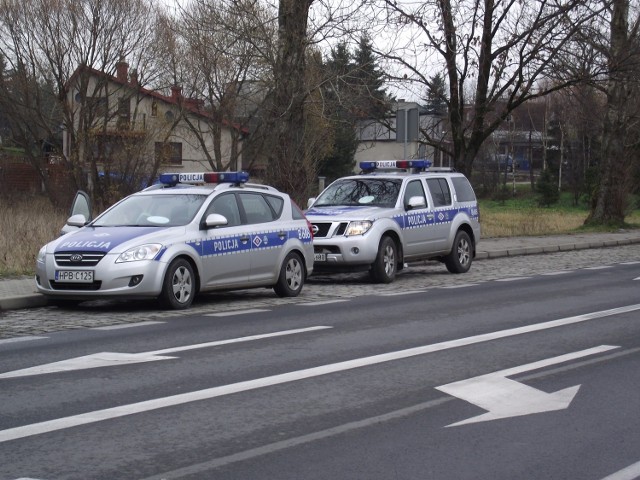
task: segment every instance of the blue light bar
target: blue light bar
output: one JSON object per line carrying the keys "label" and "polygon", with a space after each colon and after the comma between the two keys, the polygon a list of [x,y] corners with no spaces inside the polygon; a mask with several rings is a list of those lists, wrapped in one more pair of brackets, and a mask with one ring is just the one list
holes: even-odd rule
{"label": "blue light bar", "polygon": [[249,173],[241,170],[236,172],[210,172],[188,173],[166,173],[159,175],[159,182],[168,185],[175,185],[178,183],[193,184],[216,183],[246,183],[249,179]]}
{"label": "blue light bar", "polygon": [[359,165],[362,170],[389,169],[406,169],[411,168],[426,169],[431,166],[431,162],[427,160],[384,160],[380,161],[370,161],[360,162]]}

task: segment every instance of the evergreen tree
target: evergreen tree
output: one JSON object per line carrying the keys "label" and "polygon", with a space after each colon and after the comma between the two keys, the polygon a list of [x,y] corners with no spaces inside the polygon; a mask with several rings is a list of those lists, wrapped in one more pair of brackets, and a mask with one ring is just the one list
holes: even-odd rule
{"label": "evergreen tree", "polygon": [[388,113],[390,109],[388,97],[384,88],[384,72],[378,67],[377,60],[374,54],[371,40],[365,33],[360,39],[357,49],[354,54],[355,74],[355,84],[357,99],[356,104],[357,108],[355,112],[357,118],[368,118],[377,119],[382,118]]}
{"label": "evergreen tree", "polygon": [[429,113],[437,115],[444,115],[448,112],[447,103],[448,100],[445,79],[443,73],[437,73],[429,78],[427,96],[425,99]]}

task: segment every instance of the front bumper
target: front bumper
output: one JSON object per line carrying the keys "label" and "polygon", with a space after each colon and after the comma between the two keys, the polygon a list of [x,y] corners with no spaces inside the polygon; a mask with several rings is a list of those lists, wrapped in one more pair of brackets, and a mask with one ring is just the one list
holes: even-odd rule
{"label": "front bumper", "polygon": [[[73,299],[84,299],[114,297],[137,297],[141,298],[156,297],[161,293],[164,276],[167,266],[165,262],[154,260],[147,260],[123,263],[115,263],[116,255],[107,255],[96,265],[92,267],[60,267],[56,263],[53,255],[47,254],[44,262],[36,262],[36,286],[38,292],[50,297]],[[93,271],[93,283],[55,282],[55,270]]]}

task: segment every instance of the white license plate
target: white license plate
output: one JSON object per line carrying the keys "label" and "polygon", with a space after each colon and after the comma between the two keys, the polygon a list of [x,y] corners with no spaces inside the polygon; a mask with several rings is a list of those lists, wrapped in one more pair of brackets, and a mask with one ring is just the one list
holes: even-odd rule
{"label": "white license plate", "polygon": [[94,271],[87,271],[65,270],[55,270],[55,281],[59,282],[72,283],[92,283],[94,280]]}
{"label": "white license plate", "polygon": [[314,261],[318,261],[322,262],[326,261],[326,254],[322,253],[315,253],[314,256]]}

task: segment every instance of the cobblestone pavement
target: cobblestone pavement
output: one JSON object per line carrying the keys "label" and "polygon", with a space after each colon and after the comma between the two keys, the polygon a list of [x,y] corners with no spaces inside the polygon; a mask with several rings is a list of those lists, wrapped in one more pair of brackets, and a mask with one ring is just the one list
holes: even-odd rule
{"label": "cobblestone pavement", "polygon": [[92,328],[139,322],[156,321],[188,315],[204,315],[237,310],[268,308],[279,305],[308,303],[350,299],[357,296],[394,294],[400,292],[450,287],[494,281],[512,277],[528,277],[546,273],[609,265],[640,260],[640,243],[622,246],[565,251],[535,255],[477,259],[468,273],[459,275],[449,274],[443,264],[435,262],[413,265],[400,272],[395,282],[385,285],[371,283],[366,273],[311,277],[300,296],[295,298],[278,298],[271,289],[258,289],[200,295],[188,311],[167,311],[158,309],[155,302],[127,302],[105,301],[87,302],[74,309],[61,309],[50,307],[0,311],[0,339],[5,339],[42,334],[69,329]]}

